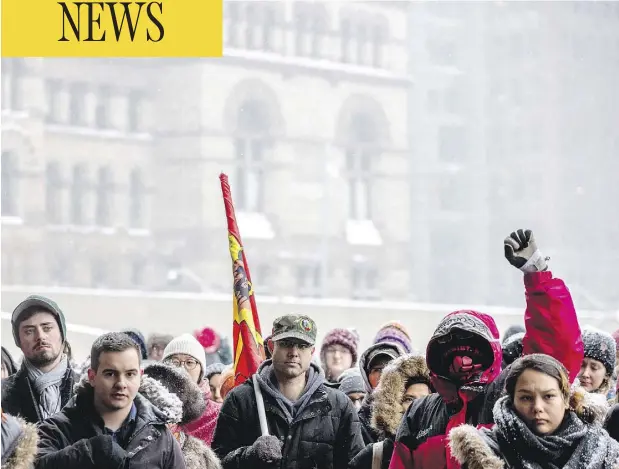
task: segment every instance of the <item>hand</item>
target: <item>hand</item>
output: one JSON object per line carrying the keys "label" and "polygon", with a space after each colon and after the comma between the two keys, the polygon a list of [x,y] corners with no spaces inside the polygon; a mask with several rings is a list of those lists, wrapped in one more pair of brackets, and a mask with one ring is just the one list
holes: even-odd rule
{"label": "hand", "polygon": [[90,438],[86,441],[89,445],[92,458],[96,465],[101,467],[118,468],[123,467],[126,459],[126,451],[113,441],[112,435],[101,434]]}
{"label": "hand", "polygon": [[509,236],[504,240],[504,248],[505,258],[515,267],[526,273],[545,271],[548,267],[546,262],[548,259],[543,256],[538,248],[533,234],[531,230],[524,230],[520,229]]}
{"label": "hand", "polygon": [[248,450],[248,457],[261,464],[272,465],[276,466],[282,458],[282,452],[281,452],[283,444],[277,437],[270,435],[265,435],[258,438]]}

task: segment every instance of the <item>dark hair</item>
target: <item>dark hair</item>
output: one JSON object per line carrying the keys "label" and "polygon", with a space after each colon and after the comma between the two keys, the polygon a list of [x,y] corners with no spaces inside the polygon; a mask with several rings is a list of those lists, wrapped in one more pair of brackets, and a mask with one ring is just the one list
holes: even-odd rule
{"label": "dark hair", "polygon": [[513,403],[517,381],[524,371],[529,370],[533,370],[547,375],[557,380],[560,391],[565,401],[568,401],[570,396],[570,385],[566,368],[558,361],[552,357],[544,354],[531,354],[520,358],[514,361],[509,370],[505,386],[506,391]]}
{"label": "dark hair", "polygon": [[132,349],[136,351],[140,364],[141,362],[141,353],[139,345],[134,342],[126,333],[118,332],[109,332],[98,337],[93,343],[90,356],[91,362],[91,368],[95,371],[97,371],[99,364],[100,354],[107,352],[121,352]]}
{"label": "dark hair", "polygon": [[423,376],[414,376],[416,377],[412,377],[408,378],[405,384],[405,388],[404,391],[405,391],[411,386],[417,384],[425,384],[431,391],[431,385],[430,381],[427,377]]}

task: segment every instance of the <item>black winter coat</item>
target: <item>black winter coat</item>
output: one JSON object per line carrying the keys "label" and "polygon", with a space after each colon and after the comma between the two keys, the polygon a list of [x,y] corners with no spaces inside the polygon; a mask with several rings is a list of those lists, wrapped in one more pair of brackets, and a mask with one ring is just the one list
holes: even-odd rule
{"label": "black winter coat", "polygon": [[[273,397],[263,392],[266,415],[270,434],[276,436],[283,444],[282,453],[283,457],[279,467],[283,469],[345,469],[354,456],[363,448],[359,419],[350,399],[343,393],[321,384],[306,406],[290,425]],[[227,395],[220,412],[212,446],[222,462],[225,469],[243,469],[252,467],[252,461],[247,456],[247,450],[261,435],[256,399],[251,378],[248,381],[234,389]]]}
{"label": "black winter coat", "polygon": [[[18,416],[30,423],[36,423],[42,420],[37,399],[28,378],[28,373],[23,364],[20,369],[13,375],[1,381],[2,403],[2,408],[4,412],[14,416]],[[69,366],[60,386],[61,404],[63,408],[69,401],[73,395],[73,390],[77,377]]]}
{"label": "black winter coat", "polygon": [[166,416],[138,393],[134,401],[137,411],[135,429],[124,449],[112,441],[112,436],[103,434],[102,425],[96,423],[97,414],[94,409],[92,388],[87,385],[85,390],[80,390],[62,411],[42,422],[39,428],[39,447],[36,469],[122,469],[144,468],[155,469],[186,469],[184,458],[179,445],[166,425]]}

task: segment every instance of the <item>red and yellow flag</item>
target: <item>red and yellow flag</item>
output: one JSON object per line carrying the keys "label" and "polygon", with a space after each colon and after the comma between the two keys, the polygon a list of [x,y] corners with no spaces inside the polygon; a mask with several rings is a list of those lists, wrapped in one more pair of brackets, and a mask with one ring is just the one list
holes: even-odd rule
{"label": "red and yellow flag", "polygon": [[247,262],[235,216],[231,193],[227,175],[221,173],[220,178],[227,220],[229,246],[233,268],[233,318],[234,386],[241,384],[254,374],[265,357],[261,330],[250,273],[248,267]]}

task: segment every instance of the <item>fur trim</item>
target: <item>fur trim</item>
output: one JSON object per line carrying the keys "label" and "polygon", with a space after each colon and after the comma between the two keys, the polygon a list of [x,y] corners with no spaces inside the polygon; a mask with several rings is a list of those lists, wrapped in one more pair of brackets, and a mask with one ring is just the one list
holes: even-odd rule
{"label": "fur trim", "polygon": [[429,371],[424,356],[403,355],[390,363],[385,367],[378,386],[374,392],[374,403],[372,407],[371,426],[383,434],[392,436],[396,435],[404,410],[401,403],[407,381],[412,378],[423,378],[430,388]]}
{"label": "fur trim", "polygon": [[34,467],[34,463],[37,452],[38,436],[36,425],[28,423],[21,418],[15,417],[22,429],[22,434],[13,454],[2,468],[3,469],[30,469]]}
{"label": "fur trim", "polygon": [[491,449],[484,441],[479,431],[474,427],[470,425],[461,425],[451,430],[449,434],[449,444],[451,453],[458,462],[469,469],[505,469],[505,464]]}
{"label": "fur trim", "polygon": [[609,409],[609,407],[605,396],[601,394],[588,392],[582,387],[572,387],[569,400],[570,407],[583,422],[590,424],[597,424],[602,425]]}
{"label": "fur trim", "polygon": [[172,393],[157,380],[143,374],[139,390],[139,393],[151,403],[155,407],[165,414],[168,423],[179,423],[183,417],[183,405],[179,397]]}
{"label": "fur trim", "polygon": [[192,436],[188,435],[182,450],[185,458],[186,468],[189,469],[222,469],[221,463],[211,448],[210,448],[202,441]]}

